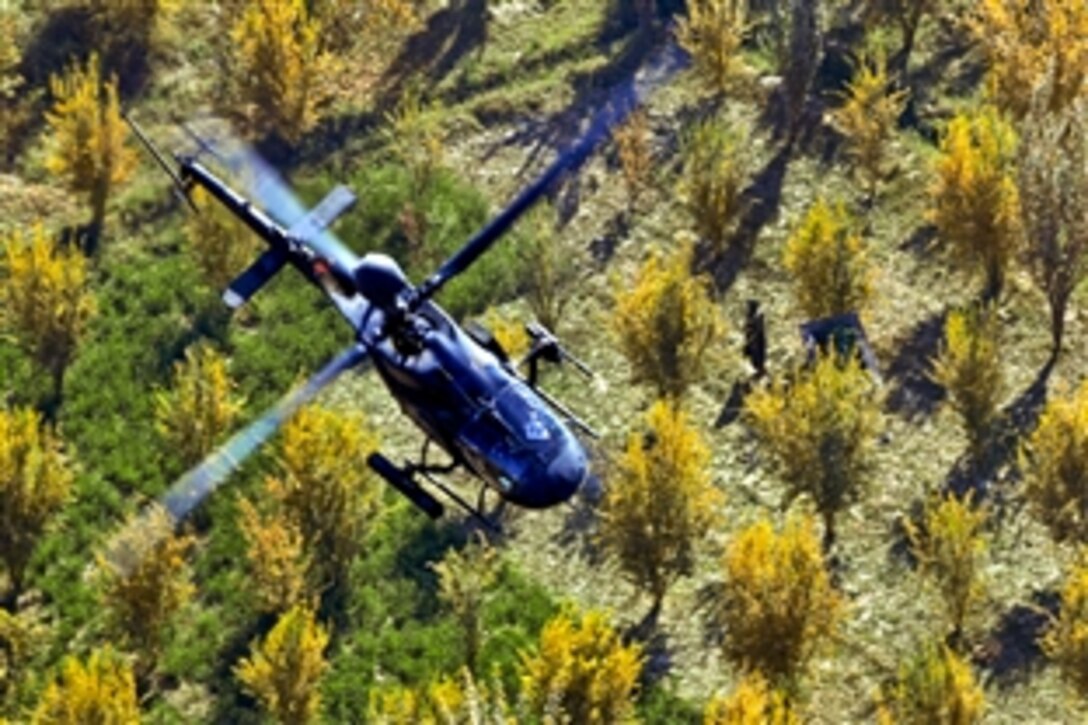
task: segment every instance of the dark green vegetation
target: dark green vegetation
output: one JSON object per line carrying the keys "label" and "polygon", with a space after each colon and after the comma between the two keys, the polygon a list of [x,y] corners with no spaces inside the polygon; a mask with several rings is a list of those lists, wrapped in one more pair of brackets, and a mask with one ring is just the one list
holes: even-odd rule
{"label": "dark green vegetation", "polygon": [[[768,321],[769,371],[781,376],[804,357],[795,329],[803,321],[782,251],[817,197],[843,203],[856,218],[873,271],[874,295],[863,317],[883,372],[883,430],[858,501],[839,512],[830,564],[846,605],[841,633],[816,659],[793,697],[812,722],[873,721],[873,696],[925,642],[946,639],[939,592],[914,571],[902,517],[919,514],[929,491],[974,488],[989,494],[983,594],[953,642],[985,689],[987,722],[1082,721],[1086,712],[1036,644],[1075,548],[1054,543],[1022,500],[1018,451],[1057,382],[1077,384],[1088,364],[1088,320],[1084,284],[1072,293],[1060,357],[1052,358],[1047,302],[1023,267],[1010,266],[997,311],[1006,388],[990,438],[969,456],[967,438],[930,374],[949,312],[977,300],[980,284],[957,272],[939,247],[928,215],[939,137],[948,118],[980,101],[985,66],[968,30],[951,19],[970,2],[947,2],[910,33],[911,54],[889,64],[910,95],[875,195],[854,174],[827,112],[842,103],[852,54],[900,47],[895,23],[862,25],[856,2],[819,2],[819,64],[797,114],[779,86],[777,47],[790,37],[761,14],[741,56],[759,79],[721,97],[685,72],[647,102],[651,169],[637,204],[628,204],[618,152],[609,145],[555,193],[562,239],[580,265],[560,331],[571,349],[600,373],[603,383],[588,386],[567,371],[546,371],[545,384],[602,431],[601,476],[653,401],[650,390],[629,386],[629,367],[608,331],[615,293],[653,249],[674,249],[676,234],[696,227],[678,192],[683,138],[708,118],[744,139],[745,193],[723,242],[696,245],[694,267],[710,276],[715,303],[731,324],[704,379],[695,384],[685,403],[712,449],[711,476],[726,496],[722,523],[702,545],[693,573],[667,592],[655,622],[646,619],[651,599],[628,584],[598,546],[592,503],[508,515],[500,573],[482,607],[477,679],[498,678],[516,701],[519,663],[562,602],[606,608],[621,631],[645,644],[646,662],[637,712],[648,722],[698,722],[706,700],[739,681],[707,627],[723,549],[741,528],[764,516],[781,523],[785,490],[744,422],[712,426],[734,380],[747,376],[739,357],[744,299],[760,299]],[[548,162],[664,33],[664,18],[683,4],[620,0],[472,0],[462,3],[419,2],[420,23],[341,87],[322,119],[294,145],[258,138],[309,204],[339,181],[353,187],[361,202],[334,230],[354,251],[387,251],[418,281]],[[112,198],[91,280],[98,309],[68,371],[53,416],[78,472],[70,498],[36,548],[19,602],[0,602],[40,624],[32,652],[0,689],[0,719],[26,720],[61,659],[115,640],[100,605],[94,558],[127,516],[164,491],[181,469],[155,429],[153,396],[189,345],[205,339],[228,354],[247,417],[256,414],[346,343],[349,332],[316,291],[286,272],[230,320],[184,250],[183,211],[146,158]],[[470,526],[456,516],[433,525],[391,491],[383,491],[380,516],[369,525],[343,591],[322,592],[318,614],[333,630],[321,692],[323,717],[330,722],[360,721],[379,686],[423,686],[465,664],[464,642],[430,565],[468,542]],[[275,462],[271,452],[252,461],[190,522],[199,542],[189,556],[196,592],[165,634],[157,669],[138,681],[145,711],[152,722],[259,722],[257,702],[243,691],[231,669],[275,620],[256,611],[235,504],[240,496],[256,497]],[[40,217],[57,236],[74,233],[87,211],[57,186],[43,165],[48,75],[95,46],[94,33],[77,1],[48,12],[27,1],[19,16],[24,120],[7,131],[0,160],[0,241]],[[222,56],[230,45],[221,3],[183,3],[141,63],[116,57],[126,103],[157,138],[170,139],[172,118],[199,115],[222,103]],[[458,317],[497,307],[502,318],[528,320],[523,280],[534,272],[523,226],[439,299]],[[339,411],[362,409],[392,460],[415,455],[421,439],[372,376],[341,380],[320,402]],[[7,405],[50,406],[50,382],[8,338],[0,338],[0,391]],[[421,94],[415,137],[394,122],[408,92]],[[421,161],[403,148],[436,135],[442,152]]]}

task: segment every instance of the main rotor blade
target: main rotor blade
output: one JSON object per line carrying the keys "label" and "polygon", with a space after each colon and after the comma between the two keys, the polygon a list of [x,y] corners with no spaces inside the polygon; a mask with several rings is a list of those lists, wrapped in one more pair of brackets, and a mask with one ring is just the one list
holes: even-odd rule
{"label": "main rotor blade", "polygon": [[549,188],[562,174],[577,169],[587,160],[598,144],[608,136],[612,129],[624,121],[648,93],[680,69],[686,61],[686,55],[671,42],[657,53],[640,73],[615,87],[610,94],[610,101],[595,117],[582,137],[564,152],[531,184],[522,191],[508,206],[479,231],[432,275],[419,286],[409,304],[417,306],[440,290],[448,281],[468,268],[498,240]]}
{"label": "main rotor blade", "polygon": [[225,444],[177,481],[163,498],[163,504],[176,522],[180,521],[226,480],[259,446],[269,439],[292,414],[312,399],[343,372],[363,362],[366,357],[365,347],[354,345],[341,353],[299,388],[288,393],[260,417],[230,438]]}

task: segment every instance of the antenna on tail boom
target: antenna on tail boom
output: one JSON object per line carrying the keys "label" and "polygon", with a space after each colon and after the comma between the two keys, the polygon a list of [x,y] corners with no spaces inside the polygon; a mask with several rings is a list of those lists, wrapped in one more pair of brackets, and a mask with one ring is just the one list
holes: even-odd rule
{"label": "antenna on tail boom", "polygon": [[122,111],[121,116],[132,130],[138,139],[168,176],[174,185],[175,191],[194,212],[199,211],[188,193],[190,186],[181,179],[162,153],[154,144],[130,115],[126,111]]}

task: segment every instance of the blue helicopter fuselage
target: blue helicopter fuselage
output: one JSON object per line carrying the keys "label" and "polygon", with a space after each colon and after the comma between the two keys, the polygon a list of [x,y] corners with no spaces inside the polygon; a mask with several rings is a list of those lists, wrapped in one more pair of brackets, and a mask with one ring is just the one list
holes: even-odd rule
{"label": "blue helicopter fuselage", "polygon": [[404,412],[458,463],[463,464],[510,502],[529,508],[544,508],[570,499],[588,475],[588,459],[581,443],[557,415],[509,365],[462,330],[438,305],[427,301],[416,316],[415,342],[409,351],[383,332],[385,315],[372,306],[363,317],[359,332],[360,340],[367,347],[372,364]]}

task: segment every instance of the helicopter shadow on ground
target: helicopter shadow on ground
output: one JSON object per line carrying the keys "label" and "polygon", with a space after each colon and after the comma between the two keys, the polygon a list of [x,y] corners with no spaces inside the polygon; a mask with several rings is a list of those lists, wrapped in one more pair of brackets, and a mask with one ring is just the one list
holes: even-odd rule
{"label": "helicopter shadow on ground", "polygon": [[1046,663],[1040,641],[1053,619],[1059,615],[1061,602],[1060,593],[1053,591],[1036,590],[1032,593],[1030,603],[1017,603],[1004,613],[973,656],[974,664],[984,672],[983,685],[989,687],[992,683],[1002,690],[1026,683],[1034,672]]}

